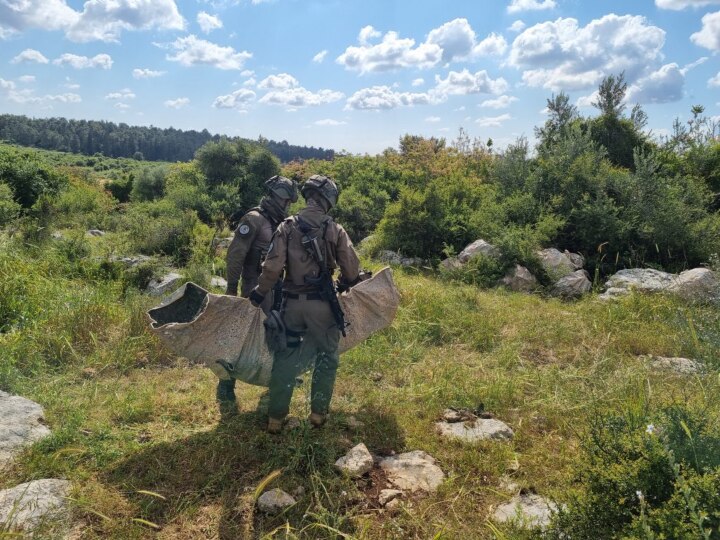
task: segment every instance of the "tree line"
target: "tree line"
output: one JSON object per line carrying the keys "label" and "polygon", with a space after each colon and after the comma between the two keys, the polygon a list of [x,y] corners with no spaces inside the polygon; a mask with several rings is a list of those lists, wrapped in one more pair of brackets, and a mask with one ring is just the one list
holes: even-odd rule
{"label": "tree line", "polygon": [[[26,116],[5,114],[0,116],[0,139],[23,146],[90,155],[100,154],[110,157],[125,157],[139,160],[176,162],[192,160],[197,150],[210,141],[216,142],[226,137],[211,134],[207,129],[201,131],[139,126],[130,126],[124,123],[116,124],[112,122],[58,118],[30,118]],[[334,158],[334,151],[330,149],[293,145],[284,140],[278,143],[260,136],[256,141],[238,138],[231,139],[266,148],[285,163],[295,160],[314,159],[326,160]]]}

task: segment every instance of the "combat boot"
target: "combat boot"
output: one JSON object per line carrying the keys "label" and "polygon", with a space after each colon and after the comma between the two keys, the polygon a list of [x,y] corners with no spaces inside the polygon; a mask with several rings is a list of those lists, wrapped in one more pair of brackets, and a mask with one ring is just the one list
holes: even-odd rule
{"label": "combat boot", "polygon": [[311,413],[309,416],[309,420],[311,424],[314,428],[320,428],[325,424],[326,420],[326,415],[321,414],[317,413]]}
{"label": "combat boot", "polygon": [[236,402],[236,397],[234,392],[235,386],[235,379],[226,379],[228,380],[220,379],[218,383],[216,391],[216,400],[219,402]]}
{"label": "combat boot", "polygon": [[284,419],[277,419],[270,417],[268,420],[267,428],[267,432],[271,434],[279,434],[282,430],[282,428],[284,423]]}

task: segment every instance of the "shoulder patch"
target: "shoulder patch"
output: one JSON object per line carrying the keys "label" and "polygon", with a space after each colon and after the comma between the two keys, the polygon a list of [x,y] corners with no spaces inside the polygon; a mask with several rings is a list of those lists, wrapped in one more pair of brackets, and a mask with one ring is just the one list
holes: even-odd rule
{"label": "shoulder patch", "polygon": [[250,226],[246,223],[242,223],[238,228],[238,233],[243,236],[247,235],[250,231],[251,230]]}

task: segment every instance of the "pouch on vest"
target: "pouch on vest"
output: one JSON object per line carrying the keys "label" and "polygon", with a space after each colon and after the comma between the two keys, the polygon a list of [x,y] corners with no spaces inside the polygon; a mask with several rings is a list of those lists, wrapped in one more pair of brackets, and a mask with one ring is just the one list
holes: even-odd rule
{"label": "pouch on vest", "polygon": [[287,342],[286,328],[282,319],[282,314],[278,311],[272,309],[263,323],[265,330],[265,339],[268,350],[272,353],[285,351],[288,345]]}

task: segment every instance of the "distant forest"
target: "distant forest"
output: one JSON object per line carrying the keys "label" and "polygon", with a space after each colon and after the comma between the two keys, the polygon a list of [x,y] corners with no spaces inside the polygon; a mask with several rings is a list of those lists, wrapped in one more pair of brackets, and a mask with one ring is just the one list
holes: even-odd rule
{"label": "distant forest", "polygon": [[[63,118],[38,119],[15,115],[3,114],[0,118],[0,139],[23,146],[91,155],[98,153],[110,157],[123,157],[153,161],[191,161],[196,151],[208,141],[217,141],[224,137],[204,130],[200,132],[193,130],[185,131],[172,128],[164,129],[154,127],[132,126],[103,121],[70,120]],[[296,160],[315,159],[332,160],[335,152],[329,149],[292,145],[286,141],[276,142],[261,137],[257,140],[230,138],[234,140],[243,140],[251,144],[264,146],[284,163]]]}

